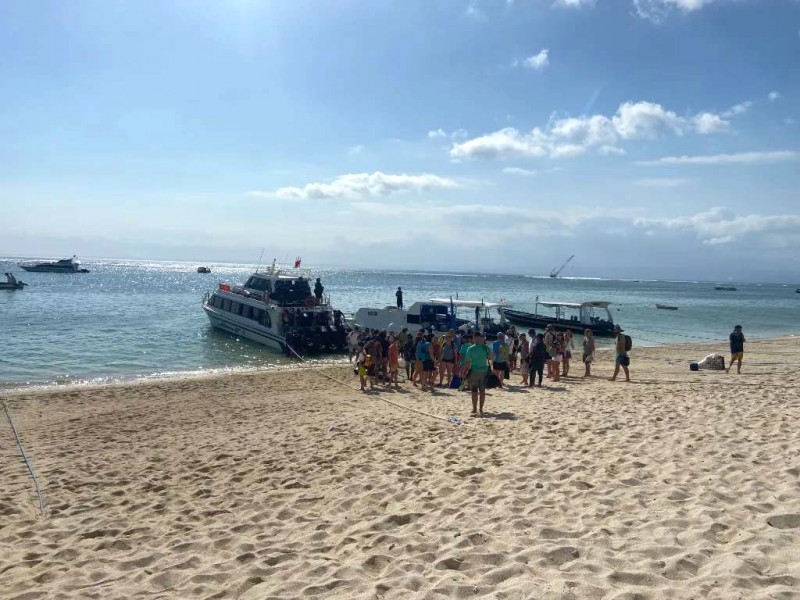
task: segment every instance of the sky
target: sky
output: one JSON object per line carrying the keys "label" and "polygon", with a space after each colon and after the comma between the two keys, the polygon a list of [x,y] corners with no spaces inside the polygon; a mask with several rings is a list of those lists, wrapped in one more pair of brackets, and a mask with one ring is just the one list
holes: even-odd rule
{"label": "sky", "polygon": [[574,253],[568,276],[800,282],[800,0],[307,0],[0,1],[0,256],[63,256],[256,262],[263,248],[267,257],[301,257],[307,265],[544,275]]}

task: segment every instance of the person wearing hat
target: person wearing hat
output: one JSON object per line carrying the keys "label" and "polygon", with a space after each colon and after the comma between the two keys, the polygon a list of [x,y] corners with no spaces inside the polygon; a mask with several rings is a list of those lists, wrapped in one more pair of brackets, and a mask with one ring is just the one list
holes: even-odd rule
{"label": "person wearing hat", "polygon": [[615,369],[611,381],[615,381],[621,368],[624,371],[626,383],[630,381],[629,369],[630,359],[627,352],[627,336],[623,334],[624,330],[618,325],[614,325],[614,331],[616,336],[615,345]]}
{"label": "person wearing hat", "polygon": [[731,356],[731,361],[725,373],[729,373],[735,360],[737,363],[737,373],[740,375],[743,356],[745,338],[743,334],[741,325],[736,325],[733,331],[729,336]]}
{"label": "person wearing hat", "polygon": [[465,351],[465,368],[469,375],[468,384],[471,390],[472,408],[472,416],[478,416],[482,414],[485,400],[486,380],[489,368],[489,364],[493,359],[492,352],[486,344],[483,332],[476,331],[473,336],[474,343]]}

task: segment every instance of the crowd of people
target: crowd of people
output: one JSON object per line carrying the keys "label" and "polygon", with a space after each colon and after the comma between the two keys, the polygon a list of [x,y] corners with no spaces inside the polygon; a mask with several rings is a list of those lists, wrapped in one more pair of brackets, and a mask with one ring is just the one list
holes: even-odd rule
{"label": "crowd of people", "polygon": [[[591,377],[596,348],[592,330],[585,329],[578,356],[573,331],[558,331],[550,324],[542,333],[531,329],[519,333],[513,325],[487,342],[484,332],[477,330],[457,331],[452,329],[443,334],[422,329],[412,334],[404,327],[400,332],[354,329],[348,337],[349,359],[355,362],[355,372],[359,377],[362,391],[373,390],[376,384],[398,387],[402,363],[405,379],[423,391],[432,391],[437,387],[469,390],[472,395],[473,415],[482,415],[487,387],[505,387],[515,372],[521,377],[519,385],[542,387],[545,378],[557,382],[569,376],[573,357],[579,357],[584,366],[583,377]],[[629,372],[631,339],[616,325],[614,381],[622,369],[626,381],[630,380]]]}

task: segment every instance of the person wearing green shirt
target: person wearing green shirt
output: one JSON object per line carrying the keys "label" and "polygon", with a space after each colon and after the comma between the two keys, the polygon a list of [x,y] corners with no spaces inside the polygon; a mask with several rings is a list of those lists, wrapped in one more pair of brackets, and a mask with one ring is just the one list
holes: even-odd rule
{"label": "person wearing green shirt", "polygon": [[493,356],[491,351],[485,342],[485,338],[483,332],[475,332],[473,338],[474,344],[467,349],[465,353],[466,358],[465,363],[465,367],[469,374],[469,385],[471,390],[472,400],[472,416],[482,415],[485,401],[486,379],[490,364],[493,360]]}

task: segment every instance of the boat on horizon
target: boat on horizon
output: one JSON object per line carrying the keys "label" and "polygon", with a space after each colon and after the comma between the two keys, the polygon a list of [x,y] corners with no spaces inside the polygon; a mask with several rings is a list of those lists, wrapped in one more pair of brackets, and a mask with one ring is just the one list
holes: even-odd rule
{"label": "boat on horizon", "polygon": [[566,266],[573,260],[575,255],[573,254],[559,267],[551,271],[549,275],[550,278],[557,278]]}
{"label": "boat on horizon", "polygon": [[677,306],[662,304],[656,303],[655,305],[656,309],[669,310],[678,310]]}
{"label": "boat on horizon", "polygon": [[205,266],[200,266],[198,267],[197,268],[197,273],[202,274],[206,274],[211,273],[211,269],[209,267]]}
{"label": "boat on horizon", "polygon": [[[613,318],[608,308],[611,303],[607,301],[589,301],[581,303],[567,302],[545,302],[539,301],[537,296],[535,311],[531,313],[502,307],[499,310],[508,321],[517,325],[536,328],[544,328],[551,324],[558,329],[566,329],[582,334],[586,329],[590,329],[594,335],[611,337],[615,335]],[[555,315],[539,314],[539,306],[554,310]],[[606,311],[604,317],[595,314],[595,309]]]}
{"label": "boat on horizon", "polygon": [[[422,329],[445,333],[448,329],[461,330],[475,329],[490,334],[505,330],[505,319],[499,309],[505,304],[473,300],[441,298],[432,298],[426,301],[416,301],[405,310],[395,306],[387,306],[383,308],[372,308],[366,307],[358,309],[352,317],[352,324],[357,327],[382,331],[400,331],[405,328],[409,333],[415,333]],[[493,318],[492,310],[498,310],[498,319]]]}
{"label": "boat on horizon", "polygon": [[312,293],[310,285],[311,276],[309,270],[296,268],[287,270],[276,268],[274,261],[272,267],[266,271],[253,273],[243,285],[233,285],[221,281],[216,290],[204,295],[202,305],[212,327],[242,337],[292,356],[313,355],[347,351],[346,336],[349,331],[343,313],[331,307],[329,298],[317,299]]}
{"label": "boat on horizon", "polygon": [[30,263],[24,263],[19,265],[23,270],[31,272],[66,273],[88,273],[89,269],[81,268],[81,263],[77,260],[77,256],[73,255],[73,257],[50,262]]}
{"label": "boat on horizon", "polygon": [[737,291],[736,287],[732,285],[725,285],[717,284],[719,285],[715,285],[715,290],[720,291]]}

